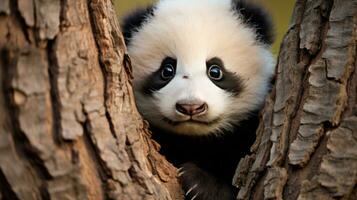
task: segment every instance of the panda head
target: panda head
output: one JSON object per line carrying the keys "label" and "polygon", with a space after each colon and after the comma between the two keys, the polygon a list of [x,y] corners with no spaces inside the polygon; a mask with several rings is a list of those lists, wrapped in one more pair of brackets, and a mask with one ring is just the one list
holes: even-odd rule
{"label": "panda head", "polygon": [[124,20],[123,31],[128,48],[128,52],[132,60],[134,80],[133,82],[137,105],[142,115],[154,126],[176,134],[193,135],[203,135],[218,134],[230,129],[242,120],[247,118],[251,112],[259,108],[263,102],[268,91],[270,79],[274,71],[274,59],[269,49],[273,39],[272,28],[268,17],[263,10],[255,6],[248,4],[243,1],[227,0],[161,0],[156,5],[135,12]]}

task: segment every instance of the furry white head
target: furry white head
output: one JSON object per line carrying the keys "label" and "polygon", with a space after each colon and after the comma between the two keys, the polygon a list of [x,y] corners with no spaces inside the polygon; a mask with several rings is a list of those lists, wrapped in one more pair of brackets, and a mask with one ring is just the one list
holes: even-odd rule
{"label": "furry white head", "polygon": [[132,35],[128,47],[128,52],[132,60],[134,80],[134,90],[139,110],[146,120],[155,126],[177,134],[196,135],[216,134],[231,128],[235,124],[248,117],[250,112],[256,109],[262,104],[269,89],[269,82],[274,70],[274,59],[269,50],[269,44],[259,41],[256,30],[245,22],[242,15],[232,8],[232,2],[228,0],[162,0],[154,8],[151,14]]}

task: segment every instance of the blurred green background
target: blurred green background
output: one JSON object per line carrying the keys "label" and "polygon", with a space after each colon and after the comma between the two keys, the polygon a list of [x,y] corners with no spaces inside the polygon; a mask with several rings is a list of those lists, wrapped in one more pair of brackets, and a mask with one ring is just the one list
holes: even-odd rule
{"label": "blurred green background", "polygon": [[[282,39],[287,30],[290,19],[295,1],[296,0],[250,0],[264,5],[270,12],[272,16],[275,23],[275,27],[277,35],[276,36],[276,41],[272,48],[273,52],[277,55],[280,45]],[[118,14],[121,17],[126,14],[138,7],[142,7],[155,1],[156,0],[113,0]]]}

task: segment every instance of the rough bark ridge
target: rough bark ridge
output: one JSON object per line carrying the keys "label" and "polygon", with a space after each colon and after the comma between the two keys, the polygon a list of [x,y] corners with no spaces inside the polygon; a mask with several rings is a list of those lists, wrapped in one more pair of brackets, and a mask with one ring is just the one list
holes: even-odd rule
{"label": "rough bark ridge", "polygon": [[135,107],[130,81],[130,61],[125,55],[125,48],[111,0],[0,0],[0,7],[0,166],[0,199],[8,200],[25,199],[81,199],[167,199],[176,198],[181,195],[176,179],[176,169],[157,153],[158,146],[150,140],[146,125],[142,120]]}
{"label": "rough bark ridge", "polygon": [[237,199],[352,199],[356,199],[357,189],[357,72],[357,0],[298,0],[293,15],[292,23],[282,44],[277,67],[276,83],[266,103],[259,128],[257,132],[257,139],[252,148],[252,155],[248,156],[241,160],[234,179],[234,183],[240,190]]}

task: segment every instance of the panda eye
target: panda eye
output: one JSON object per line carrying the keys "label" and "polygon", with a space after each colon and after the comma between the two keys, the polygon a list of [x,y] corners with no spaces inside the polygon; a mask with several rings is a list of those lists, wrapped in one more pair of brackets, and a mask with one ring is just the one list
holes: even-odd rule
{"label": "panda eye", "polygon": [[215,65],[211,65],[208,70],[208,72],[207,72],[210,79],[217,81],[221,80],[223,77],[223,73],[220,67],[219,66],[214,64]]}
{"label": "panda eye", "polygon": [[171,64],[165,64],[161,71],[161,78],[164,80],[168,80],[173,78],[175,74],[175,69],[173,65]]}

